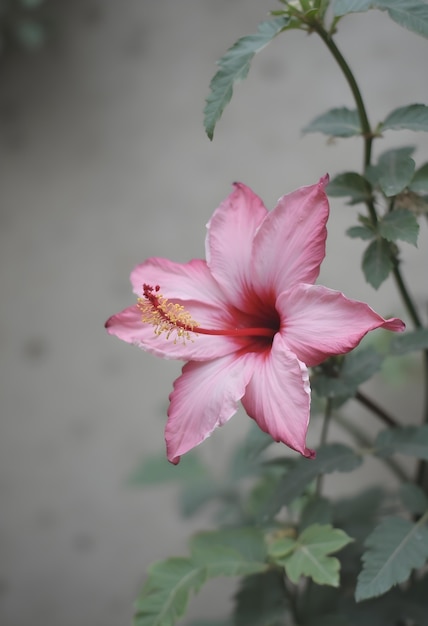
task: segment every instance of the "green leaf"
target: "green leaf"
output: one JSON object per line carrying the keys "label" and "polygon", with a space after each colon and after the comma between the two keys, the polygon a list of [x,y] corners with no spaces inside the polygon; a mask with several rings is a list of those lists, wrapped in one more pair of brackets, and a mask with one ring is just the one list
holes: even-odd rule
{"label": "green leaf", "polygon": [[346,234],[351,238],[359,238],[365,240],[369,240],[374,238],[375,233],[372,229],[365,226],[354,226],[347,229]]}
{"label": "green leaf", "polygon": [[337,398],[346,398],[354,396],[359,386],[371,378],[381,367],[384,358],[371,346],[368,346],[363,348],[359,348],[348,354],[344,359],[342,367],[336,377],[329,377],[326,375],[315,375],[312,379],[312,386],[318,395],[326,397]]}
{"label": "green leaf", "polygon": [[409,185],[409,189],[413,192],[423,194],[428,193],[428,163],[423,164],[415,173]]}
{"label": "green leaf", "polygon": [[295,539],[291,537],[286,536],[284,537],[280,537],[272,541],[268,546],[268,553],[270,558],[275,561],[279,559],[283,558],[292,553],[295,548],[297,544]]}
{"label": "green leaf", "polygon": [[425,1],[415,0],[378,0],[376,8],[388,10],[389,17],[401,26],[418,34],[428,38],[428,6]]}
{"label": "green leaf", "polygon": [[235,623],[229,618],[224,619],[216,620],[211,620],[199,619],[193,620],[186,625],[189,626],[235,626]]}
{"label": "green leaf", "polygon": [[243,579],[240,587],[235,597],[234,622],[235,626],[283,626],[288,607],[284,587],[283,576],[279,571],[271,570],[265,573],[253,575]]}
{"label": "green leaf", "polygon": [[390,252],[390,245],[384,238],[378,238],[371,242],[365,251],[363,256],[362,267],[366,280],[370,284],[377,290],[384,281],[385,281],[393,267]]}
{"label": "green leaf", "polygon": [[428,7],[425,2],[418,0],[336,0],[334,4],[334,15],[340,17],[352,12],[362,12],[371,9],[377,9],[387,11],[392,20],[404,27],[412,31],[425,37],[428,37]]}
{"label": "green leaf", "polygon": [[353,172],[346,172],[336,176],[335,178],[331,180],[327,187],[327,192],[330,197],[343,197],[349,196],[350,200],[349,204],[355,204],[366,201],[371,199],[372,190],[369,182],[364,177],[357,173]]}
{"label": "green leaf", "polygon": [[406,209],[397,209],[386,214],[379,223],[379,232],[386,240],[394,242],[398,240],[405,241],[417,247],[417,242],[419,231],[419,225],[414,215]]}
{"label": "green leaf", "polygon": [[128,480],[131,485],[135,486],[152,485],[156,485],[173,481],[185,481],[198,479],[207,475],[207,470],[196,454],[190,452],[182,458],[179,465],[173,465],[168,462],[164,454],[151,456],[147,457],[135,471],[131,475]]}
{"label": "green leaf", "polygon": [[350,13],[357,12],[363,12],[369,10],[373,4],[372,0],[335,0],[334,5],[334,15],[339,17]]}
{"label": "green leaf", "polygon": [[376,456],[381,457],[391,456],[396,453],[412,456],[419,459],[428,460],[428,424],[420,426],[409,426],[384,430],[380,432],[375,441],[374,447]]}
{"label": "green leaf", "polygon": [[235,82],[245,79],[248,73],[253,56],[262,49],[289,24],[289,16],[283,16],[262,22],[258,26],[257,33],[240,38],[226,53],[218,62],[220,68],[210,82],[210,93],[207,98],[204,113],[204,124],[207,135],[212,140],[215,127],[226,106],[231,99]]}
{"label": "green leaf", "polygon": [[210,502],[214,500],[223,501],[230,499],[231,495],[231,488],[222,484],[217,483],[210,476],[202,477],[198,480],[192,480],[185,484],[179,495],[179,507],[180,513],[183,517],[188,518],[194,515]]}
{"label": "green leaf", "polygon": [[[400,107],[394,110],[389,114],[381,125],[381,130],[402,130],[423,131],[428,132],[428,106],[421,104],[412,104],[412,105]],[[427,17],[428,20],[428,5],[426,5]]]}
{"label": "green leaf", "polygon": [[284,506],[289,504],[304,492],[305,489],[318,475],[331,473],[336,471],[345,472],[349,472],[355,469],[361,464],[362,460],[360,456],[352,449],[342,444],[330,444],[320,448],[317,452],[316,458],[311,460],[302,457],[296,462],[294,466],[280,481],[274,496],[267,503],[262,516],[269,517],[274,515]]}
{"label": "green leaf", "polygon": [[283,562],[287,575],[293,583],[297,584],[301,576],[308,576],[317,584],[337,587],[339,583],[339,576],[340,564],[337,559],[329,555],[341,549],[353,540],[344,532],[329,525],[314,524],[304,530],[298,538],[296,547],[292,555],[285,558]]}
{"label": "green leaf", "polygon": [[415,163],[413,159],[400,148],[395,150],[390,150],[382,154],[379,159],[378,166],[379,177],[378,182],[381,189],[388,198],[396,195],[405,189],[410,183],[413,177],[415,168]]}
{"label": "green leaf", "polygon": [[206,568],[197,565],[189,559],[183,558],[171,558],[165,561],[155,563],[149,567],[147,581],[143,588],[142,592],[136,603],[136,613],[134,619],[134,626],[173,626],[185,613],[188,603],[190,592],[199,590],[206,579]]}
{"label": "green leaf", "polygon": [[356,110],[351,110],[345,107],[332,109],[312,120],[302,131],[303,133],[320,132],[329,136],[342,137],[349,137],[362,134],[361,124]]}
{"label": "green leaf", "polygon": [[416,525],[407,520],[395,517],[391,517],[384,520],[380,524],[367,539],[365,544],[368,549],[363,556],[363,568],[358,578],[355,598],[357,602],[381,595],[397,584],[405,582],[411,574],[412,569],[423,567],[428,556],[428,529],[422,525],[425,519],[423,517]]}
{"label": "green leaf", "polygon": [[393,337],[389,347],[390,354],[394,356],[400,356],[415,351],[421,351],[428,348],[428,329],[424,328],[421,328],[414,331],[407,332]]}
{"label": "green leaf", "polygon": [[309,499],[304,508],[301,515],[299,527],[302,530],[309,526],[316,523],[325,524],[330,524],[332,520],[332,509],[330,503],[327,499],[315,495]]}
{"label": "green leaf", "polygon": [[247,528],[238,528],[199,533],[193,537],[190,543],[192,558],[195,563],[207,568],[208,577],[225,576],[243,576],[264,571],[267,567],[266,559],[267,553],[262,532],[255,528],[249,527]]}
{"label": "green leaf", "polygon": [[412,483],[406,483],[401,485],[400,490],[400,498],[406,508],[411,514],[420,515],[424,514],[428,509],[428,497],[420,487]]}

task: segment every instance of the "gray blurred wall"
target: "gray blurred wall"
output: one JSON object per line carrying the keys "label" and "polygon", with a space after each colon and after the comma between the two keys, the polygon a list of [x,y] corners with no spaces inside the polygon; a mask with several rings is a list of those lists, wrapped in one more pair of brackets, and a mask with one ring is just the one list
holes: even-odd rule
{"label": "gray blurred wall", "polygon": [[[248,81],[238,86],[210,144],[202,128],[202,109],[216,61],[238,37],[250,33],[275,5],[274,0],[185,0],[61,2],[53,8],[54,28],[49,46],[32,56],[16,54],[0,64],[0,174],[0,289],[1,445],[0,462],[0,622],[6,626],[116,626],[130,623],[133,602],[150,561],[185,551],[185,540],[203,521],[182,522],[176,512],[174,488],[140,491],[126,487],[126,478],[144,456],[162,450],[168,393],[181,365],[160,361],[105,334],[104,319],[133,302],[127,278],[132,267],[152,254],[182,261],[203,255],[205,224],[235,179],[246,182],[273,208],[278,197],[300,185],[313,183],[324,173],[361,167],[361,143],[355,138],[330,145],[322,135],[301,136],[300,129],[315,116],[333,106],[354,106],[347,86],[318,38],[293,31],[280,37],[254,61]],[[427,42],[390,22],[386,15],[373,12],[344,19],[338,41],[361,83],[373,123],[394,108],[412,102],[427,102]],[[375,292],[365,284],[358,267],[363,243],[343,238],[344,229],[355,223],[355,210],[335,201],[329,226],[328,252],[320,282],[366,300],[382,314],[404,314],[390,283]],[[223,453],[245,432],[249,422],[242,412],[204,444],[203,454],[214,467],[222,464]],[[427,228],[422,226],[420,252],[407,247],[404,266],[419,303],[426,302],[426,262]],[[193,614],[222,614],[231,583],[212,588],[192,605]],[[390,133],[376,150],[417,141],[419,164],[427,159],[427,139],[404,133]],[[382,387],[393,409],[406,411],[407,402],[401,391]],[[316,443],[316,426],[309,436]]]}

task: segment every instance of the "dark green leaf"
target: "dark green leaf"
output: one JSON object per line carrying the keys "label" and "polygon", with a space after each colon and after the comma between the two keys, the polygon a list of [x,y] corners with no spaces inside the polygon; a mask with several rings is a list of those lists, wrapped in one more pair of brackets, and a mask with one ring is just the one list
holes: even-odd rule
{"label": "dark green leaf", "polygon": [[373,529],[378,520],[379,510],[385,499],[386,493],[379,487],[372,487],[351,497],[339,499],[334,504],[334,516],[333,514],[334,525],[342,528],[351,536],[361,543]]}
{"label": "dark green leaf", "polygon": [[189,559],[183,558],[172,558],[151,565],[148,571],[148,579],[136,603],[136,613],[134,619],[134,626],[174,626],[177,620],[183,616],[187,608],[190,592],[199,590],[206,579],[206,572],[205,568],[197,565]]}
{"label": "dark green leaf", "polygon": [[394,336],[390,344],[390,354],[396,356],[400,356],[411,352],[424,350],[428,348],[428,329],[423,328],[408,332]]}
{"label": "dark green leaf", "polygon": [[329,555],[341,549],[353,540],[340,529],[336,529],[329,525],[314,524],[304,530],[298,538],[296,546],[292,554],[284,558],[281,562],[285,568],[287,575],[293,583],[297,584],[301,576],[309,577],[318,584],[337,587],[339,583],[339,576],[340,564],[337,559]]}
{"label": "dark green leaf", "polygon": [[234,622],[235,626],[283,626],[288,607],[284,588],[283,575],[278,571],[274,570],[270,570],[265,573],[252,575],[243,579],[241,586],[235,597]]}
{"label": "dark green leaf", "polygon": [[356,110],[351,110],[345,107],[332,109],[317,117],[308,124],[302,131],[303,133],[318,132],[331,136],[340,137],[349,137],[362,134],[361,124]]}
{"label": "dark green leaf", "polygon": [[425,424],[421,426],[409,426],[384,430],[377,436],[374,447],[376,456],[383,457],[392,455],[398,453],[415,457],[421,459],[428,460],[428,425]]}
{"label": "dark green leaf", "polygon": [[406,483],[400,486],[400,497],[404,505],[409,512],[413,514],[420,515],[424,514],[428,509],[428,498],[422,489],[413,483]]}
{"label": "dark green leaf", "polygon": [[209,476],[205,477],[202,476],[199,480],[193,480],[187,483],[180,492],[179,499],[179,507],[181,515],[186,518],[193,516],[209,503],[213,500],[224,501],[232,497],[232,488],[216,482]]}
{"label": "dark green leaf", "polygon": [[385,281],[393,267],[391,259],[389,243],[384,238],[378,238],[370,243],[363,256],[362,267],[366,280],[370,284],[377,290],[384,281]]}
{"label": "dark green leaf", "polygon": [[267,568],[267,553],[262,533],[257,528],[243,528],[227,529],[216,531],[199,533],[193,537],[190,544],[193,561],[198,564],[207,568],[208,577],[223,576],[242,576],[263,571]]}
{"label": "dark green leaf", "polygon": [[183,481],[194,480],[207,475],[207,470],[195,453],[190,452],[182,458],[180,464],[174,465],[168,462],[164,454],[150,456],[144,460],[141,464],[132,474],[129,479],[129,483],[134,486],[152,485],[156,485],[173,481]]}
{"label": "dark green leaf", "polygon": [[415,162],[411,157],[403,153],[403,150],[390,150],[382,155],[378,162],[379,172],[379,177],[378,182],[382,190],[387,197],[395,196],[408,186],[413,177],[415,168]]}
{"label": "dark green leaf", "polygon": [[344,359],[343,365],[340,371],[336,377],[329,377],[326,375],[317,375],[312,378],[312,386],[318,395],[333,398],[346,398],[354,396],[359,386],[371,378],[380,368],[384,359],[371,345],[363,348],[359,348],[348,354]]}
{"label": "dark green leaf", "polygon": [[385,215],[379,223],[379,231],[380,235],[389,241],[403,240],[416,246],[419,232],[419,225],[414,215],[406,209],[397,209]]}
{"label": "dark green leaf", "polygon": [[208,137],[212,140],[215,127],[222,114],[225,107],[231,99],[235,82],[246,78],[254,54],[260,51],[278,34],[288,25],[289,19],[286,15],[262,22],[258,26],[257,33],[240,38],[226,53],[218,62],[220,68],[210,82],[210,93],[207,98],[204,113],[204,124]]}
{"label": "dark green leaf", "polygon": [[381,523],[366,540],[365,544],[368,549],[363,556],[363,569],[358,578],[355,597],[357,601],[363,600],[381,595],[395,585],[406,581],[410,576],[412,569],[423,567],[428,556],[428,530],[423,525],[423,518],[416,524],[404,519],[390,517],[381,522]]}
{"label": "dark green leaf", "polygon": [[426,163],[418,169],[415,173],[409,185],[410,190],[416,193],[424,194],[428,193],[428,163]]}
{"label": "dark green leaf", "polygon": [[327,499],[316,496],[314,496],[308,500],[302,512],[300,520],[299,529],[302,530],[311,525],[316,523],[325,524],[330,524],[332,521],[332,509],[330,503]]}
{"label": "dark green leaf", "polygon": [[369,200],[370,200],[372,191],[370,183],[363,177],[359,174],[354,172],[346,172],[339,175],[332,179],[327,187],[327,192],[330,197],[337,197],[350,196],[350,204],[355,204]]}
{"label": "dark green leaf", "polygon": [[235,623],[229,618],[224,619],[216,620],[211,620],[199,619],[193,620],[186,625],[189,626],[235,626]]}
{"label": "dark green leaf", "polygon": [[360,238],[364,240],[369,240],[374,238],[375,234],[373,230],[365,226],[354,226],[347,229],[346,233],[349,237],[354,238]]}
{"label": "dark green leaf", "polygon": [[331,473],[336,471],[345,472],[349,472],[355,469],[361,464],[362,460],[360,456],[352,449],[342,444],[330,444],[318,449],[316,458],[312,460],[307,459],[303,457],[298,460],[294,466],[280,481],[275,494],[267,503],[266,507],[263,513],[266,518],[274,515],[284,506],[289,504],[304,492],[305,489],[318,475]]}

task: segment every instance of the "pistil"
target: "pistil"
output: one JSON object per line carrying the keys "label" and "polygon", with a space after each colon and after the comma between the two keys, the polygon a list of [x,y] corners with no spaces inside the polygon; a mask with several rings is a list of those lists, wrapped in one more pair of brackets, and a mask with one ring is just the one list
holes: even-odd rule
{"label": "pistil", "polygon": [[264,327],[232,328],[222,329],[209,329],[201,327],[191,316],[189,312],[181,305],[171,302],[161,294],[159,285],[153,286],[144,283],[143,288],[143,297],[138,299],[138,306],[142,314],[142,322],[153,324],[155,334],[160,335],[165,331],[167,340],[175,331],[177,340],[178,337],[184,340],[192,340],[191,333],[198,335],[199,334],[236,337],[246,337],[250,336],[259,337],[266,337],[272,339],[276,332],[274,328]]}

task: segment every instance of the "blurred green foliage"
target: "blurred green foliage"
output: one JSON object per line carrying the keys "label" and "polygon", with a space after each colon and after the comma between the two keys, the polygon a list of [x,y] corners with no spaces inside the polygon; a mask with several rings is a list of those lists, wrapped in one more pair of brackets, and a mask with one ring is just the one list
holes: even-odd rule
{"label": "blurred green foliage", "polygon": [[4,55],[10,48],[17,48],[29,51],[34,51],[39,49],[44,45],[46,38],[46,29],[43,17],[43,9],[45,4],[45,0],[0,0],[0,55]]}

